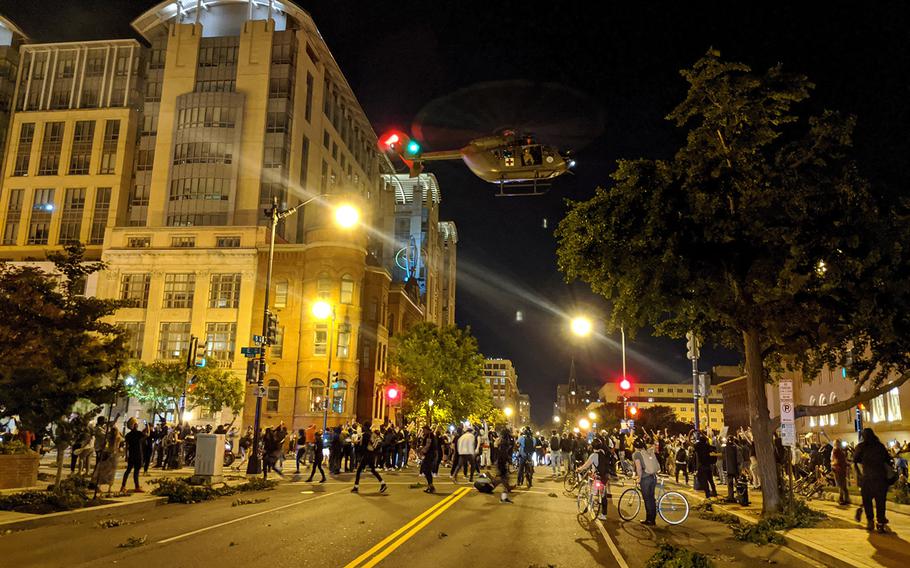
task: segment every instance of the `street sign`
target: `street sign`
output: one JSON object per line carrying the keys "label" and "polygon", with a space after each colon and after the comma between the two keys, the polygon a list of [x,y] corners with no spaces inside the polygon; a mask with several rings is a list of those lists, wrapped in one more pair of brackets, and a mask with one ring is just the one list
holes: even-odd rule
{"label": "street sign", "polygon": [[255,343],[259,345],[265,343],[265,339],[263,336],[259,335],[254,335],[253,338],[254,343]]}
{"label": "street sign", "polygon": [[258,386],[256,390],[256,394],[255,392],[257,398],[262,398],[266,397],[267,392],[266,387],[262,386]]}
{"label": "street sign", "polygon": [[781,420],[781,438],[783,445],[792,446],[796,445],[795,408],[793,398],[793,384],[791,379],[781,379],[779,383],[780,414]]}
{"label": "street sign", "polygon": [[247,357],[255,357],[263,352],[263,348],[259,347],[241,347],[241,354]]}

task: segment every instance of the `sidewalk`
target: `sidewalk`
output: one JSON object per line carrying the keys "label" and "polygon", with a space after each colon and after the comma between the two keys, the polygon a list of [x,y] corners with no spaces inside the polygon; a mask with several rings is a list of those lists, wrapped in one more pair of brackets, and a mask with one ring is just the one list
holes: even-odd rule
{"label": "sidewalk", "polygon": [[[906,568],[910,563],[910,516],[888,509],[889,528],[892,532],[888,534],[870,533],[865,530],[865,523],[856,523],[853,515],[859,504],[857,499],[852,506],[840,506],[827,500],[813,500],[808,505],[826,514],[831,518],[812,528],[792,529],[782,533],[789,547],[829,566],[873,568],[883,567],[894,568]],[[761,518],[761,491],[750,491],[751,506],[743,507],[735,504],[715,503],[715,508],[751,522],[756,522]],[[666,485],[685,493],[692,503],[701,503],[704,499],[704,493],[668,480]],[[722,496],[726,493],[726,486],[718,486],[718,494]]]}

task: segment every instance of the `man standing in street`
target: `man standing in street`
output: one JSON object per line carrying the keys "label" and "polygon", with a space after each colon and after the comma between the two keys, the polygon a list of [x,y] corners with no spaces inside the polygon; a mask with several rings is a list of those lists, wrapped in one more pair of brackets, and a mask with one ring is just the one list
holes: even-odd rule
{"label": "man standing in street", "polygon": [[458,456],[453,476],[453,480],[457,483],[459,471],[464,467],[466,476],[469,467],[470,468],[469,481],[473,483],[473,478],[477,468],[475,457],[476,441],[474,435],[472,426],[468,425],[462,435],[458,438],[457,445]]}
{"label": "man standing in street", "polygon": [[514,439],[508,426],[503,428],[500,437],[495,441],[498,445],[496,455],[496,466],[498,474],[498,482],[502,484],[503,488],[501,499],[501,503],[512,503],[509,497],[511,490],[508,477],[510,461],[514,447]]}
{"label": "man standing in street", "polygon": [[140,470],[143,466],[143,450],[145,434],[138,429],[138,422],[135,417],[131,417],[127,422],[127,426],[129,430],[125,437],[127,466],[123,476],[120,492],[124,494],[129,475],[132,471],[135,488],[135,492],[142,492],[139,483],[139,474]]}
{"label": "man standing in street", "polygon": [[431,494],[436,492],[433,480],[433,474],[436,461],[436,452],[438,449],[438,444],[432,430],[427,424],[422,427],[422,444],[418,451],[421,460],[420,467],[420,474],[424,476],[427,482],[427,488],[423,491]]}
{"label": "man standing in street", "polygon": [[724,450],[724,466],[728,490],[727,502],[732,503],[736,502],[736,482],[742,467],[740,460],[740,451],[735,434],[728,437]]}
{"label": "man standing in street", "polygon": [[696,478],[700,486],[705,492],[706,498],[716,497],[717,493],[712,474],[712,467],[716,462],[716,456],[714,455],[714,448],[708,442],[706,437],[700,433],[699,438],[694,448],[696,457]]}
{"label": "man standing in street", "polygon": [[555,429],[551,431],[551,436],[549,441],[550,459],[550,463],[553,477],[557,477],[560,472],[560,467],[562,460],[560,446],[561,441]]}
{"label": "man standing in street", "polygon": [[637,437],[632,445],[636,450],[633,454],[633,462],[645,505],[646,517],[640,522],[644,525],[655,525],[657,512],[655,493],[657,478],[657,474],[660,470],[660,466],[655,454],[655,449],[653,445],[648,446],[642,438]]}
{"label": "man standing in street", "polygon": [[355,483],[351,491],[353,493],[359,493],[359,483],[361,474],[366,467],[369,467],[371,472],[380,483],[380,493],[385,493],[387,490],[387,486],[380,475],[376,470],[375,464],[377,453],[382,449],[382,435],[379,430],[371,431],[371,422],[367,420],[364,424],[360,444],[360,451],[362,458],[357,468],[355,475]]}

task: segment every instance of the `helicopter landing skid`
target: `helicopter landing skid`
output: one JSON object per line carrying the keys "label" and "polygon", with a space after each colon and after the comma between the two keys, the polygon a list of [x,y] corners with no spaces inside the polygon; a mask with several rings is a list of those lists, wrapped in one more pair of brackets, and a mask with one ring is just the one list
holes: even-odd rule
{"label": "helicopter landing skid", "polygon": [[527,181],[507,183],[501,179],[496,182],[499,191],[494,196],[501,197],[508,197],[537,196],[546,194],[549,190],[551,183],[536,179]]}

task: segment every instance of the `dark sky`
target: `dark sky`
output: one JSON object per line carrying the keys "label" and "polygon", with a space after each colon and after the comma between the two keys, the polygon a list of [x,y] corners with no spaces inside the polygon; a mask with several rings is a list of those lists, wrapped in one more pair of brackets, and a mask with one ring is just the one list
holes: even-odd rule
{"label": "dark sky", "polygon": [[[521,389],[531,395],[534,421],[549,421],[557,382],[565,382],[572,352],[576,352],[580,381],[597,384],[618,376],[621,352],[608,341],[573,342],[559,313],[570,313],[582,306],[595,313],[608,314],[608,306],[581,284],[566,285],[556,268],[553,229],[565,211],[564,199],[589,197],[597,184],[607,184],[617,158],[668,157],[683,136],[663,118],[684,95],[685,84],[678,73],[712,47],[759,70],[780,62],[789,70],[803,73],[816,83],[810,109],[833,108],[859,116],[856,145],[863,171],[877,183],[903,189],[908,184],[907,161],[910,154],[910,7],[904,2],[592,2],[408,2],[324,1],[298,2],[310,11],[379,134],[389,126],[407,129],[415,115],[430,101],[477,82],[522,79],[556,84],[588,94],[605,112],[605,133],[577,153],[577,175],[560,178],[544,198],[495,198],[492,189],[457,163],[432,165],[443,191],[442,218],[455,221],[459,228],[457,323],[471,326],[485,355],[511,358],[518,368]],[[0,0],[0,10],[41,42],[133,36],[129,21],[154,2],[139,0]],[[643,332],[628,342],[629,374],[641,380],[683,381],[691,372],[682,341],[654,338]],[[738,361],[737,353],[706,349],[701,367]],[[515,323],[515,310],[523,311],[523,322]],[[501,109],[503,101],[490,101],[490,106]],[[545,129],[546,115],[536,119]]]}

